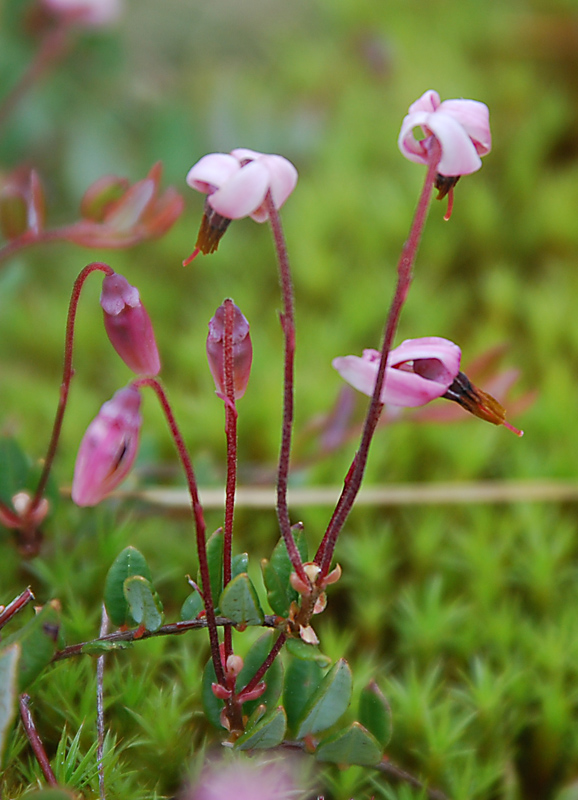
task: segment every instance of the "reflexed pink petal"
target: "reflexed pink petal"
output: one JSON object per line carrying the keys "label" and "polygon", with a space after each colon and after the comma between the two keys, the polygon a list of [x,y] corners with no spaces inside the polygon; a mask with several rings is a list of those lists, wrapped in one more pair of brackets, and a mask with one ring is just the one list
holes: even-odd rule
{"label": "reflexed pink petal", "polygon": [[[414,162],[428,164],[432,138],[437,139],[441,149],[441,157],[438,167],[438,174],[445,176],[458,176],[472,173],[480,168],[481,164],[480,156],[487,154],[491,148],[491,136],[489,124],[489,112],[487,106],[479,101],[457,99],[440,102],[438,93],[430,90],[410,106],[409,112],[403,120],[398,140],[398,145],[403,155]],[[415,139],[414,132],[418,127],[424,137]]]}
{"label": "reflexed pink petal", "polygon": [[464,128],[474,143],[478,152],[482,156],[490,152],[491,148],[491,134],[489,120],[489,108],[478,100],[445,100],[440,106],[439,111],[450,115]]}
{"label": "reflexed pink petal", "polygon": [[265,165],[258,161],[252,161],[237,172],[216,191],[208,196],[208,201],[212,208],[222,216],[231,219],[239,219],[249,215],[261,205],[268,189],[269,173]]}
{"label": "reflexed pink petal", "polygon": [[198,191],[205,193],[210,193],[221,186],[241,169],[238,159],[229,154],[219,153],[213,153],[203,156],[189,171],[186,178],[187,184]]}
{"label": "reflexed pink petal", "polygon": [[[416,407],[442,396],[454,380],[459,371],[461,352],[458,346],[448,340],[438,337],[425,337],[420,339],[407,340],[389,353],[384,384],[380,398],[382,403],[404,407]],[[362,357],[350,356],[334,359],[333,366],[350,385],[369,396],[373,394],[379,366],[379,352],[374,350],[365,350]]]}

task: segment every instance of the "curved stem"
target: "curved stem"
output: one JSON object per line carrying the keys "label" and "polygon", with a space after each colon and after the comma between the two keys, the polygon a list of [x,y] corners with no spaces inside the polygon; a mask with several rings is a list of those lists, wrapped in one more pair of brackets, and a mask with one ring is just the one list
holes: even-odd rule
{"label": "curved stem", "polygon": [[254,689],[264,676],[275,660],[287,638],[286,632],[281,632],[266,658],[253,677],[245,687],[238,694],[246,693]]}
{"label": "curved stem", "polygon": [[408,238],[403,247],[397,267],[397,282],[395,291],[386,320],[381,350],[381,356],[375,386],[365,421],[360,444],[344,482],[344,487],[325,534],[314,559],[321,567],[320,577],[325,577],[329,572],[337,538],[349,514],[362,483],[371,443],[383,406],[380,399],[385,380],[387,358],[392,345],[402,309],[412,281],[412,271],[428,212],[437,173],[437,167],[442,153],[436,139],[430,153],[430,161]]}
{"label": "curved stem", "polygon": [[204,601],[213,662],[218,682],[226,688],[227,684],[220,655],[218,634],[215,611],[211,588],[206,546],[206,524],[204,518],[203,510],[199,497],[197,484],[192,462],[163,387],[155,378],[150,377],[138,379],[132,383],[134,387],[148,386],[154,390],[159,400],[167,421],[174,442],[185,473],[191,499],[191,503],[195,525],[197,550],[202,583]]}
{"label": "curved stem", "polygon": [[[225,299],[224,304],[225,309],[224,328],[223,353],[224,386],[226,395],[225,410],[225,424],[227,444],[227,467],[223,554],[223,582],[224,588],[230,582],[232,575],[232,545],[234,514],[235,496],[237,477],[237,415],[235,403],[233,338],[233,330],[235,314],[235,308],[231,299]],[[225,660],[232,654],[232,630],[230,626],[224,630]]]}
{"label": "curved stem", "polygon": [[288,480],[294,410],[294,376],[295,330],[293,288],[286,244],[282,229],[280,217],[269,190],[265,201],[274,241],[278,261],[279,275],[283,304],[283,311],[281,315],[281,322],[284,338],[284,389],[282,434],[277,476],[277,514],[281,533],[285,542],[290,560],[296,573],[307,584],[309,580],[304,570],[300,555],[292,535],[287,499]]}
{"label": "curved stem", "polygon": [[44,493],[57,448],[60,435],[71,382],[74,373],[72,360],[73,354],[74,329],[79,299],[82,288],[88,276],[95,271],[101,271],[108,275],[114,274],[113,268],[102,262],[93,262],[85,267],[78,276],[74,284],[69,306],[65,338],[65,345],[63,375],[60,391],[60,396],[50,441],[42,472],[29,510],[30,515],[38,506]]}

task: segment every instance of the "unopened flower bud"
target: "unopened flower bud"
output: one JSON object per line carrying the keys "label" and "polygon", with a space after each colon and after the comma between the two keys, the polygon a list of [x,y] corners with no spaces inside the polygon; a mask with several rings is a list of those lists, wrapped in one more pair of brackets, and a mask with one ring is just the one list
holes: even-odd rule
{"label": "unopened flower bud", "polygon": [[238,307],[230,300],[225,300],[223,304],[217,309],[214,316],[210,321],[206,347],[209,365],[216,387],[217,392],[222,396],[226,396],[226,390],[224,370],[225,360],[225,335],[226,313],[227,307],[232,308],[233,313],[232,326],[232,350],[234,395],[237,400],[244,395],[249,378],[252,361],[252,345],[249,330],[249,323]]}
{"label": "unopened flower bud", "polygon": [[117,203],[126,193],[130,186],[128,179],[119,177],[114,175],[104,175],[97,179],[86,191],[81,201],[80,207],[81,213],[83,218],[98,222],[102,222],[105,218],[107,213],[113,205]]}
{"label": "unopened flower bud", "polygon": [[71,494],[74,502],[80,506],[95,506],[119,485],[129,472],[136,457],[139,435],[142,419],[140,414],[141,394],[134,386],[130,385],[115,393],[112,399],[103,404],[98,414],[90,424],[82,440],[77,457]]}
{"label": "unopened flower bud", "polygon": [[115,273],[104,278],[100,302],[104,312],[104,324],[110,341],[116,351],[129,368],[139,375],[155,376],[160,370],[160,359],[150,318],[140,300],[138,289],[130,284],[122,275]]}
{"label": "unopened flower bud", "polygon": [[231,655],[227,658],[225,670],[227,677],[236,678],[241,671],[244,663],[242,657],[235,655]]}

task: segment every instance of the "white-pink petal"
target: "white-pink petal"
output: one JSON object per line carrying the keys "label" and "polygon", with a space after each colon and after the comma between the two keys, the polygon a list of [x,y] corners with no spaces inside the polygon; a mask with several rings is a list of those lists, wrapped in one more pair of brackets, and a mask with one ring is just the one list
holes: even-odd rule
{"label": "white-pink petal", "polygon": [[222,185],[218,190],[208,196],[208,202],[220,215],[229,219],[239,219],[252,214],[262,203],[268,190],[269,174],[267,168],[259,159],[242,167],[226,181]]}
{"label": "white-pink petal", "polygon": [[241,169],[239,161],[233,155],[222,153],[214,153],[203,156],[189,171],[186,178],[187,184],[198,191],[205,193],[210,193],[221,186]]}

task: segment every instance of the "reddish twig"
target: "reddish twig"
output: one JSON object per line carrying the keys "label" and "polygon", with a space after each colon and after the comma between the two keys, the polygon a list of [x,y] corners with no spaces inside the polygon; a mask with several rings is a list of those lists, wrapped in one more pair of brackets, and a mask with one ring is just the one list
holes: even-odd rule
{"label": "reddish twig", "polygon": [[57,786],[58,784],[42,742],[38,733],[29,708],[30,700],[30,696],[24,693],[20,697],[19,704],[21,717],[26,735],[46,780],[49,785],[53,786]]}

